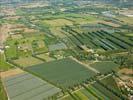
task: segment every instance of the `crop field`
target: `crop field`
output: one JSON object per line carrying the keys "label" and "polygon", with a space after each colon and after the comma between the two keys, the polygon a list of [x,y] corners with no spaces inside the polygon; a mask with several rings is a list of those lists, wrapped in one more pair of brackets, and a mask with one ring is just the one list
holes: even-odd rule
{"label": "crop field", "polygon": [[48,49],[46,45],[45,44],[44,40],[37,40],[32,42],[32,46],[34,53],[37,53],[48,52]]}
{"label": "crop field", "polygon": [[14,63],[22,67],[26,67],[38,64],[42,63],[44,62],[36,58],[32,57],[28,56],[30,57],[23,57],[12,61],[14,62]]}
{"label": "crop field", "polygon": [[112,92],[108,90],[104,87],[98,83],[95,83],[91,86],[94,86],[96,89],[109,98],[109,100],[111,99],[112,100],[122,100],[117,96],[112,93],[114,92]]}
{"label": "crop field", "polygon": [[100,73],[104,74],[109,72],[118,70],[119,65],[115,64],[114,62],[108,61],[104,61],[100,62],[96,62],[92,64],[89,65],[94,68],[100,72]]}
{"label": "crop field", "polygon": [[133,37],[133,33],[128,33],[124,35],[127,35],[125,36]]}
{"label": "crop field", "polygon": [[5,54],[7,57],[8,58],[13,58],[17,57],[17,47],[13,44],[9,44],[7,48],[6,49]]}
{"label": "crop field", "polygon": [[14,34],[16,35],[12,35],[11,38],[14,39],[22,39],[24,37],[20,34]]}
{"label": "crop field", "polygon": [[54,51],[58,50],[67,49],[67,46],[63,43],[57,43],[59,44],[49,45],[49,51]]}
{"label": "crop field", "polygon": [[72,94],[66,97],[61,99],[62,100],[69,100],[70,97],[70,100],[73,98],[73,99],[76,98],[78,100],[110,100],[110,98],[98,90],[98,89],[91,85],[87,85],[89,86],[83,86],[85,87],[72,93],[70,93]]}
{"label": "crop field", "polygon": [[90,16],[89,16],[85,18],[66,18],[72,21],[73,23],[81,25],[91,23],[95,24],[93,23],[97,23],[101,20],[94,18],[96,17]]}
{"label": "crop field", "polygon": [[80,90],[81,92],[89,98],[89,100],[94,100],[98,99],[103,100],[110,100],[107,96],[101,93],[101,92],[91,85],[87,85],[89,86],[84,86],[84,88]]}
{"label": "crop field", "polygon": [[[98,83],[94,83],[91,85],[83,85],[83,88],[80,89],[74,92],[67,96],[62,98],[61,100],[75,100],[73,99],[82,100],[111,100],[109,99],[115,100],[113,99],[117,100],[121,100],[121,99],[113,94],[114,93],[108,90],[104,87],[102,86]],[[110,77],[113,77],[111,76],[109,77],[104,79],[103,81],[110,79]],[[103,88],[104,90],[105,91],[102,90]],[[106,94],[107,91],[108,94]],[[114,97],[109,97],[112,96]],[[100,87],[97,87],[98,86]]]}
{"label": "crop field", "polygon": [[[91,96],[89,97],[86,95],[81,91],[78,91],[73,94],[74,95],[76,96],[74,97],[80,98],[82,100],[90,100]],[[88,92],[88,94],[89,94],[89,93]],[[93,99],[94,99],[94,98],[93,97]],[[96,98],[95,97],[95,99],[96,99]]]}
{"label": "crop field", "polygon": [[132,45],[133,47],[132,39],[131,41],[128,37],[124,37],[122,36],[118,33],[111,33],[101,30],[102,31],[86,32],[80,33],[67,26],[67,27],[62,30],[66,30],[64,31],[68,32],[68,37],[74,44],[78,46],[85,45],[89,48],[92,49],[102,49],[106,51],[108,50],[112,50],[125,49],[131,48]]}
{"label": "crop field", "polygon": [[22,72],[22,73],[11,76],[6,77],[1,80],[3,81],[5,88],[6,86],[6,91],[10,99],[11,100],[39,100],[46,99],[54,95],[59,93],[61,90],[58,88],[50,84],[45,81],[26,72]]}
{"label": "crop field", "polygon": [[74,99],[70,96],[66,96],[66,97],[59,99],[62,100],[72,100]]}
{"label": "crop field", "polygon": [[118,19],[122,21],[127,24],[131,24],[132,26],[133,22],[133,17],[127,17],[123,16],[125,17],[119,17]]}
{"label": "crop field", "polygon": [[0,79],[0,96],[1,100],[7,100],[7,96],[2,83],[1,78]]}
{"label": "crop field", "polygon": [[8,70],[12,68],[12,66],[7,63],[4,58],[4,54],[0,53],[0,71],[4,71]]}
{"label": "crop field", "polygon": [[45,20],[43,21],[44,25],[45,23],[51,26],[57,27],[58,26],[70,25],[74,25],[73,24],[71,21],[64,19],[54,19],[52,20]]}
{"label": "crop field", "polygon": [[114,90],[120,93],[121,93],[121,92],[114,77],[112,76],[110,76],[102,80],[101,81],[101,82],[109,87]]}
{"label": "crop field", "polygon": [[63,35],[61,28],[59,27],[53,27],[49,29],[51,30],[50,31],[56,36],[58,36],[62,38],[66,37],[64,33]]}
{"label": "crop field", "polygon": [[67,59],[64,59],[56,61],[46,63],[42,64],[29,67],[28,67],[25,69],[32,73],[33,73],[57,85],[58,86],[62,86],[60,87],[66,88],[71,87],[77,84],[79,84],[88,79],[96,75],[95,74],[95,73],[90,70],[86,68],[82,65],[69,58],[65,58]]}
{"label": "crop field", "polygon": [[0,0],[1,9],[0,16],[0,88],[0,100],[72,100],[126,100],[131,97],[132,93],[132,79],[131,70],[133,63],[132,64],[133,56],[133,16],[132,5],[129,3],[133,0]]}

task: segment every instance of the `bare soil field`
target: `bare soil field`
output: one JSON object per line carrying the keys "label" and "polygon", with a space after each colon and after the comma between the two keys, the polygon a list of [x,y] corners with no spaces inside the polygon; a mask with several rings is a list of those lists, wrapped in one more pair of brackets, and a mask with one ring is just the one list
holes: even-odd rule
{"label": "bare soil field", "polygon": [[7,15],[16,15],[16,10],[12,8],[4,8],[0,10],[2,11],[1,12]]}
{"label": "bare soil field", "polygon": [[8,71],[2,72],[1,71],[0,75],[2,78],[6,78],[10,76],[14,76],[18,74],[23,73],[23,70],[22,70],[18,68],[14,69],[12,69]]}
{"label": "bare soil field", "polygon": [[5,25],[0,26],[0,42],[3,43],[5,42],[8,36],[8,32],[10,32],[11,25],[7,24],[3,24]]}
{"label": "bare soil field", "polygon": [[125,74],[128,75],[133,75],[133,69],[124,68],[120,70],[119,73]]}
{"label": "bare soil field", "polygon": [[18,16],[7,16],[9,17],[5,17],[4,19],[11,20],[17,20],[22,17]]}

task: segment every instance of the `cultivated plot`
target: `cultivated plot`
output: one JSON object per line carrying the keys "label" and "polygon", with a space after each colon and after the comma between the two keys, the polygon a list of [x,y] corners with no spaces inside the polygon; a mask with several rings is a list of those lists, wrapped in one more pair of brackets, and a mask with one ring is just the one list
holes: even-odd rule
{"label": "cultivated plot", "polygon": [[112,71],[116,71],[118,69],[119,65],[114,63],[115,62],[107,61],[104,61],[100,62],[96,62],[90,65],[92,67],[99,71],[100,73],[104,74]]}
{"label": "cultivated plot", "polygon": [[42,63],[44,62],[40,60],[33,57],[22,57],[24,58],[20,58],[13,61],[14,63],[22,67],[32,66],[33,65]]}
{"label": "cultivated plot", "polygon": [[70,21],[65,19],[54,19],[52,20],[44,20],[43,22],[51,26],[55,26],[53,27],[59,26],[70,25],[74,24]]}
{"label": "cultivated plot", "polygon": [[43,100],[57,94],[61,91],[60,89],[54,86],[39,78],[33,75],[26,72],[21,72],[21,73],[2,78],[7,94],[10,100]]}
{"label": "cultivated plot", "polygon": [[56,61],[46,63],[42,64],[29,67],[26,68],[27,71],[28,69],[28,71],[33,73],[57,85],[58,86],[60,86],[64,88],[73,87],[75,85],[79,84],[88,79],[94,76],[95,74],[94,72],[88,69],[81,64],[80,64],[77,62],[69,58],[65,58],[67,59],[64,59]]}

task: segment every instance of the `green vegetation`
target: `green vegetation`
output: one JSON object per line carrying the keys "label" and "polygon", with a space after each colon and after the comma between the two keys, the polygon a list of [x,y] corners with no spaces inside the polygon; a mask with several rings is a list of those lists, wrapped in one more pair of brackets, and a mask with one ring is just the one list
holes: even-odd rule
{"label": "green vegetation", "polygon": [[72,86],[77,85],[90,78],[94,76],[95,74],[94,72],[86,68],[82,65],[78,63],[71,59],[68,58],[64,59],[56,61],[46,63],[42,64],[29,67],[28,67],[25,69],[32,73],[51,82],[57,85],[58,86],[62,86],[60,87],[65,88],[74,87]]}
{"label": "green vegetation", "polygon": [[4,58],[4,54],[0,53],[0,71],[4,71],[8,70],[12,68],[12,66],[6,62]]}
{"label": "green vegetation", "polygon": [[120,90],[116,82],[116,81],[113,76],[110,76],[100,81],[102,82],[102,83],[106,85],[112,89],[116,90],[116,91],[120,92]]}
{"label": "green vegetation", "polygon": [[[119,72],[124,68],[132,68],[133,62],[133,37],[132,39],[133,28],[132,27],[133,23],[131,3],[127,0],[123,3],[118,0],[109,0],[108,3],[100,0],[90,0],[89,2],[86,0],[40,0],[35,1],[33,0],[28,0],[28,2],[25,0],[2,0],[0,3],[1,4],[0,23],[1,30],[0,35],[0,55],[0,71],[7,71],[8,69],[9,78],[5,78],[0,81],[0,100],[5,98],[5,93],[2,84],[6,84],[4,88],[6,88],[9,95],[9,99],[17,100],[26,99],[30,99],[35,100],[47,98],[47,99],[54,100],[58,99],[65,100],[121,100],[119,99],[125,100],[130,97],[131,93],[131,78],[132,72],[130,72],[130,69],[123,69],[127,71],[126,75]],[[17,73],[17,71],[12,73],[15,70],[9,70],[14,67],[10,66],[13,65],[19,69],[27,71],[25,74],[13,75]],[[60,87],[62,90],[56,88],[55,86]],[[16,90],[13,93],[12,90]],[[124,85],[121,84],[123,81]],[[59,91],[61,93],[58,95]]]}
{"label": "green vegetation", "polygon": [[17,59],[12,61],[19,66],[24,67],[26,67],[36,65],[44,62],[36,58],[32,57],[28,56],[30,57],[28,57],[23,58],[25,57],[21,58]]}
{"label": "green vegetation", "polygon": [[73,94],[82,100],[87,100],[89,98],[85,95],[80,91],[77,92]]}
{"label": "green vegetation", "polygon": [[109,98],[115,100],[113,99],[118,100],[122,100],[120,98],[116,96],[110,91],[98,83],[94,83],[93,86],[97,89],[103,94],[104,94]]}
{"label": "green vegetation", "polygon": [[118,70],[119,66],[120,65],[113,63],[115,62],[107,61],[104,61],[100,62],[96,62],[90,65],[92,67],[96,69],[101,73],[104,74],[114,71]]}
{"label": "green vegetation", "polygon": [[0,79],[0,96],[1,100],[8,100],[7,96],[2,83],[1,78]]}

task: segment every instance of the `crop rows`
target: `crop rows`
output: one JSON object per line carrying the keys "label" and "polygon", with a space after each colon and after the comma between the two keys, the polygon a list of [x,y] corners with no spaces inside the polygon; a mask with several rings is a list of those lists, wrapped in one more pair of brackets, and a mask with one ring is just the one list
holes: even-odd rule
{"label": "crop rows", "polygon": [[69,37],[73,43],[74,42],[77,46],[78,44],[78,46],[85,45],[89,48],[93,49],[97,48],[101,48],[105,50],[112,50],[123,49],[127,49],[133,46],[133,43],[132,42],[128,37],[124,38],[120,35],[112,33],[109,33],[103,30],[94,32],[80,33],[76,32],[76,31],[69,27],[65,27],[67,28],[63,30],[67,31],[70,35],[68,35],[68,39]]}
{"label": "crop rows", "polygon": [[8,77],[3,79],[3,82],[6,88],[6,92],[7,92],[10,99],[11,100],[40,100],[46,98],[48,98],[54,95],[59,93],[61,90],[58,88],[57,88],[43,80],[30,74],[26,72],[24,72],[22,73],[14,76],[10,76]]}
{"label": "crop rows", "polygon": [[90,78],[95,76],[96,74],[92,71],[86,68],[82,65],[75,61],[69,58],[65,58],[67,59],[64,59],[56,61],[46,63],[35,66],[27,67],[26,70],[28,70],[28,71],[37,75],[42,78],[43,78],[52,83],[62,88],[70,88],[75,86],[76,85],[80,84]]}

